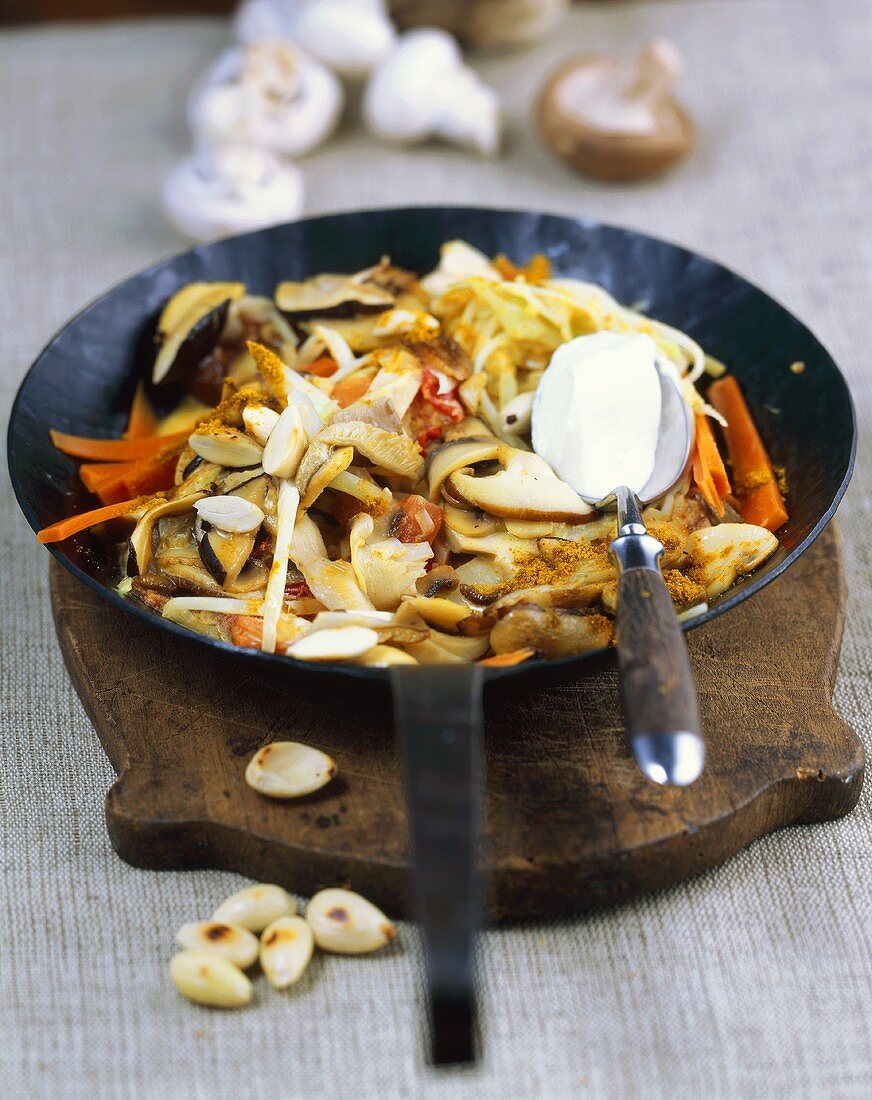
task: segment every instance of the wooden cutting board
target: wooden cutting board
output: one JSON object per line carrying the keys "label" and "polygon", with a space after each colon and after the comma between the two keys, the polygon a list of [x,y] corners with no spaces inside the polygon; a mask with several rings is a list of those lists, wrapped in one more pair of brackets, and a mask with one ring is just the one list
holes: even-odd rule
{"label": "wooden cutting board", "polygon": [[[831,699],[844,618],[845,592],[837,539],[831,527],[787,574],[738,608],[687,635],[710,746],[707,771],[690,789],[665,789],[651,785],[635,770],[623,733],[614,657],[592,658],[581,676],[544,687],[504,680],[486,693],[486,817],[480,852],[492,919],[574,913],[669,885],[721,862],[764,834],[794,824],[833,820],[852,810],[860,795],[864,763],[859,739],[832,710]],[[144,868],[222,867],[308,895],[324,885],[349,884],[398,916],[403,912],[411,875],[406,820],[394,743],[388,689],[377,684],[310,681],[293,671],[240,663],[121,613],[52,563],[51,593],[58,636],[70,675],[118,776],[106,798],[107,825],[113,845],[124,860]],[[269,801],[245,786],[243,768],[259,746],[276,739],[300,740],[322,748],[338,760],[339,777],[316,794],[293,802]]]}

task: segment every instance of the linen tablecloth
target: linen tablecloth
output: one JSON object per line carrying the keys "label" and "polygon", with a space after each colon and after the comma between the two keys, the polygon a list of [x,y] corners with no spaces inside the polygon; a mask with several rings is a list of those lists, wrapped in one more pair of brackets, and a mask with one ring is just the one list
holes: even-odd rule
{"label": "linen tablecloth", "polygon": [[[378,1097],[490,1098],[547,1097],[791,1098],[871,1096],[870,800],[839,823],[792,829],[762,841],[724,866],[664,893],[585,918],[488,932],[481,938],[484,1061],[469,1071],[435,1073],[422,1064],[416,930],[404,924],[396,949],[358,960],[321,956],[297,990],[279,995],[262,983],[250,1009],[224,1014],[191,1006],[177,995],[165,973],[176,928],[205,915],[244,879],[225,873],[149,873],[129,868],[114,855],[105,832],[102,803],[113,774],[67,679],[53,633],[46,584],[48,560],[17,511],[4,475],[2,507],[2,957],[0,965],[0,1096],[117,1098]],[[511,128],[506,156],[491,163],[436,145],[401,153],[378,146],[353,123],[304,163],[310,213],[401,203],[473,202],[582,215],[642,228],[713,255],[758,282],[811,324],[850,377],[863,431],[872,419],[872,237],[869,204],[872,187],[872,6],[865,0],[685,0],[673,3],[582,5],[553,40],[526,54],[482,59],[478,67],[504,94]],[[186,89],[226,40],[225,22],[199,20],[5,32],[0,38],[0,378],[4,411],[39,347],[74,310],[115,281],[183,245],[156,208],[157,183],[187,145],[182,110]],[[529,125],[530,98],[550,66],[575,51],[635,47],[659,32],[674,38],[688,63],[682,91],[700,126],[695,157],[663,181],[610,188],[576,178],[542,151]],[[837,709],[868,740],[870,729],[872,452],[861,438],[858,468],[839,517],[851,602],[836,694]]]}

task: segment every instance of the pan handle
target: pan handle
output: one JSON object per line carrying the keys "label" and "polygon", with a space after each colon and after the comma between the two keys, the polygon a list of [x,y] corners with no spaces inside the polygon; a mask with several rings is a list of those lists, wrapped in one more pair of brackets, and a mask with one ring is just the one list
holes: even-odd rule
{"label": "pan handle", "polygon": [[474,1061],[475,994],[474,983],[474,938],[479,922],[480,903],[476,871],[479,788],[482,753],[482,669],[472,664],[419,667],[398,666],[391,669],[395,725],[405,772],[405,784],[412,845],[415,854],[417,910],[424,938],[430,1017],[430,1060],[435,1065]]}

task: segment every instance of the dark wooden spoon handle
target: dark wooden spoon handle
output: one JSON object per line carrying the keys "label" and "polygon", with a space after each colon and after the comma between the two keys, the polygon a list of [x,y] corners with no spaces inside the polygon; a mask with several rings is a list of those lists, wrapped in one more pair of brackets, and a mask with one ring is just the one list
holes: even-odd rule
{"label": "dark wooden spoon handle", "polygon": [[649,779],[662,784],[687,785],[697,778],[704,764],[704,744],[694,681],[683,634],[657,562],[663,548],[657,540],[640,530],[627,529],[612,544],[611,551],[619,569],[616,629],[622,693],[625,716],[636,761]]}

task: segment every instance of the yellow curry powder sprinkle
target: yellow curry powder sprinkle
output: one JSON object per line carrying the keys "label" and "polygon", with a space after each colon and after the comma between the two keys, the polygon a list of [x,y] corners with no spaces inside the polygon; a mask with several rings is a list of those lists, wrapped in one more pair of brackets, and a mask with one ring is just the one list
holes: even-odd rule
{"label": "yellow curry powder sprinkle", "polygon": [[258,370],[272,391],[280,395],[286,394],[285,366],[282,360],[273,350],[253,341],[247,341],[247,347],[254,360]]}
{"label": "yellow curry powder sprinkle", "polygon": [[556,540],[552,543],[549,539],[547,553],[518,552],[513,555],[516,570],[512,578],[487,590],[488,596],[495,599],[510,592],[543,585],[558,585],[570,579],[582,562],[596,562],[605,565],[608,560],[606,546],[580,541]]}
{"label": "yellow curry powder sprinkle", "polygon": [[737,496],[741,497],[746,495],[755,489],[772,481],[773,479],[773,473],[767,469],[759,469],[750,471],[740,480],[734,482],[734,490]]}
{"label": "yellow curry powder sprinkle", "polygon": [[683,609],[703,601],[705,597],[705,590],[703,586],[676,569],[667,569],[663,574],[667,589],[673,602],[679,609]]}

